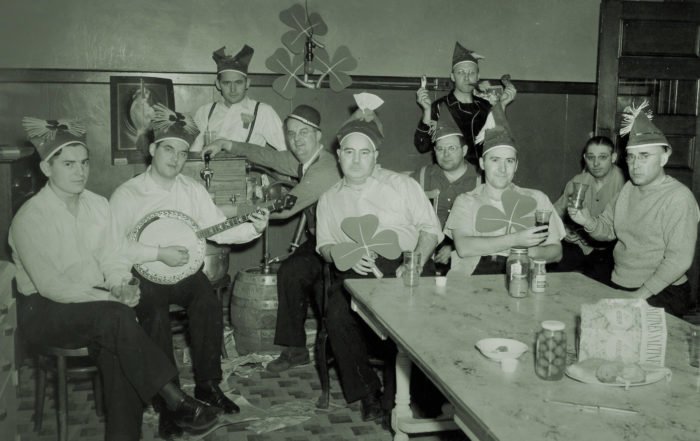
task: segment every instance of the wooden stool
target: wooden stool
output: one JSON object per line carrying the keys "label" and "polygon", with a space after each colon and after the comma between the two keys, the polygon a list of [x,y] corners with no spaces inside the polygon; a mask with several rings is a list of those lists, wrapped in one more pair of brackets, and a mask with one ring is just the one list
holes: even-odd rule
{"label": "wooden stool", "polygon": [[[174,304],[169,306],[169,310],[171,317],[171,328],[173,334],[184,332],[185,326],[187,325],[186,310],[180,306]],[[217,296],[217,297],[222,304],[226,294],[231,289],[231,279],[228,274],[223,277],[215,281],[211,282]],[[228,356],[224,340],[222,340],[221,349],[221,355],[225,360]],[[222,309],[222,315],[225,313]],[[226,315],[224,315],[224,321],[226,316]]]}
{"label": "wooden stool", "polygon": [[68,437],[67,416],[67,380],[71,378],[92,378],[93,382],[95,406],[97,415],[100,416],[104,415],[102,384],[98,368],[90,358],[86,347],[74,349],[68,349],[46,346],[36,347],[37,359],[36,367],[35,418],[34,431],[40,431],[42,427],[45,395],[46,375],[48,370],[55,372],[57,397],[56,405],[58,420],[58,429],[59,441],[67,441]]}

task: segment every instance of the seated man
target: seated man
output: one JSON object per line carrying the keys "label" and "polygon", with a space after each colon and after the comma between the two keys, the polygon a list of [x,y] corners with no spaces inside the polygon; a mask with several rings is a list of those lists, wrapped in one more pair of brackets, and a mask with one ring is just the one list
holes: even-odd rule
{"label": "seated man", "polygon": [[586,207],[579,210],[569,206],[568,212],[572,220],[581,225],[590,236],[598,240],[618,240],[613,250],[614,268],[612,275],[612,285],[617,288],[633,292],[634,297],[645,299],[650,305],[664,308],[667,313],[680,317],[687,313],[693,304],[690,285],[685,274],[692,264],[700,215],[697,202],[689,189],[672,177],[665,174],[664,167],[671,154],[671,147],[664,135],[650,120],[645,113],[646,101],[638,109],[625,108],[626,126],[620,131],[623,135],[629,133],[629,138],[626,148],[626,157],[631,181],[627,182],[601,214],[594,218]]}
{"label": "seated man", "polygon": [[485,182],[470,192],[459,196],[455,202],[445,227],[445,234],[453,238],[456,247],[451,266],[452,270],[468,274],[492,274],[505,273],[505,262],[511,248],[527,248],[530,258],[556,262],[561,258],[561,240],[565,235],[564,225],[556,213],[551,214],[548,226],[534,227],[534,209],[553,210],[553,206],[545,194],[537,190],[518,187],[512,181],[518,166],[517,151],[509,133],[502,125],[486,131],[483,152],[479,162],[485,176]]}
{"label": "seated man", "polygon": [[[480,183],[481,177],[477,170],[465,160],[469,146],[464,142],[464,137],[449,113],[438,121],[435,136],[435,150],[436,162],[422,167],[410,175],[419,182],[424,191],[435,194],[433,202],[441,227],[445,225],[455,199],[461,194],[474,189],[476,185]],[[447,273],[451,252],[455,249],[452,240],[448,238],[439,245],[432,259],[438,273],[443,274]]]}
{"label": "seated man", "polygon": [[[192,139],[197,132],[190,119],[160,105],[154,119],[155,137],[148,149],[153,160],[145,172],[129,180],[116,189],[110,200],[115,231],[124,240],[128,235],[145,216],[157,210],[177,210],[192,218],[201,229],[227,220],[201,183],[181,174]],[[238,406],[225,396],[219,386],[222,376],[220,360],[223,328],[222,305],[200,265],[193,274],[173,284],[156,283],[134,273],[141,281],[141,301],[135,308],[140,323],[162,350],[174,361],[169,305],[176,304],[186,309],[189,321],[188,331],[195,381],[195,397],[220,408],[227,413],[239,412]],[[185,246],[153,246],[129,239],[125,244],[127,255],[132,262],[138,264],[158,261],[171,267],[183,266],[189,262],[190,254]],[[252,213],[252,222],[243,223],[208,238],[219,243],[245,243],[257,238],[267,225],[268,212]],[[165,410],[160,413],[160,433],[164,437],[178,434],[178,430],[170,422],[169,413]]]}
{"label": "seated man", "polygon": [[[266,103],[255,101],[247,96],[247,92],[250,87],[250,80],[248,76],[248,67],[254,52],[253,48],[246,45],[235,56],[225,55],[225,46],[213,53],[213,58],[217,66],[217,76],[214,85],[221,95],[223,101],[218,101],[201,106],[195,113],[194,119],[201,132],[192,143],[191,151],[201,151],[206,144],[218,139],[249,143],[261,146],[269,145],[278,150],[286,150],[281,120],[273,108]],[[215,139],[207,139],[207,132],[209,136]]]}
{"label": "seated man", "polygon": [[[477,138],[489,119],[493,122],[490,113],[496,102],[473,95],[479,82],[479,60],[484,57],[464,47],[457,41],[453,51],[451,72],[450,77],[454,84],[453,91],[431,103],[428,90],[423,85],[416,93],[418,102],[423,112],[422,118],[419,122],[414,134],[414,144],[418,151],[422,153],[428,152],[434,144],[434,133],[437,123],[446,112],[450,114],[462,133],[468,149],[467,161],[476,165],[477,157],[475,147],[479,142]],[[499,100],[502,109],[512,102],[516,95],[515,87],[508,81],[502,95]]]}
{"label": "seated man", "polygon": [[15,216],[10,227],[9,240],[17,270],[18,306],[18,323],[24,340],[31,345],[53,346],[65,348],[87,347],[98,366],[104,386],[106,413],[106,441],[138,441],[140,436],[144,404],[159,395],[172,414],[177,427],[195,432],[205,431],[216,423],[216,409],[201,403],[184,394],[176,384],[177,368],[139,325],[131,308],[139,303],[139,294],[127,294],[121,287],[124,278],[130,278],[130,264],[123,254],[120,244],[111,233],[110,210],[106,199],[85,189],[89,173],[89,154],[82,125],[73,120],[47,121],[25,117],[24,124],[41,157],[40,168],[48,178],[48,184],[21,207]]}
{"label": "seated man", "polygon": [[289,257],[282,262],[277,275],[278,304],[274,344],[284,346],[280,357],[267,365],[267,371],[280,372],[295,366],[308,363],[310,359],[306,344],[304,324],[309,302],[309,295],[320,281],[323,262],[316,252],[315,227],[316,203],[321,195],[340,179],[337,161],[321,144],[321,117],[317,110],[307,105],[299,105],[285,120],[287,140],[291,151],[280,152],[255,146],[223,140],[216,141],[205,148],[201,154],[211,153],[215,154],[222,149],[237,155],[242,155],[254,163],[269,167],[283,174],[299,178],[299,182],[289,193],[297,197],[294,208],[271,214],[269,218],[290,218],[303,210],[306,219],[308,239]]}
{"label": "seated man", "polygon": [[[343,178],[319,198],[317,213],[317,250],[327,262],[332,262],[331,251],[332,245],[352,241],[341,229],[341,222],[346,218],[372,214],[379,219],[378,231],[390,229],[398,234],[399,245],[402,250],[413,250],[421,253],[421,267],[427,261],[438,243],[443,237],[437,217],[429,201],[416,181],[405,175],[380,168],[376,163],[382,136],[375,120],[366,121],[362,119],[365,112],[356,112],[355,116],[338,131],[339,148],[338,155]],[[379,419],[383,414],[379,399],[380,382],[370,365],[360,320],[350,309],[349,295],[343,288],[343,280],[349,278],[373,277],[372,272],[377,268],[387,276],[395,273],[400,277],[404,269],[400,259],[388,260],[382,257],[364,255],[362,259],[346,272],[334,271],[327,307],[327,327],[332,349],[339,367],[341,384],[347,401],[352,402],[361,398],[362,420]],[[394,396],[385,391],[384,409],[392,408]]]}
{"label": "seated man", "polygon": [[582,228],[568,219],[566,210],[574,191],[574,183],[585,184],[587,188],[583,204],[594,218],[602,213],[606,206],[617,194],[624,184],[625,180],[623,173],[615,163],[617,158],[614,145],[608,137],[597,136],[588,140],[584,148],[583,157],[585,164],[585,170],[574,177],[566,184],[563,195],[553,204],[557,213],[562,219],[569,220],[565,224],[567,235],[562,243],[563,251],[563,256],[560,262],[553,266],[552,270],[564,272],[573,271],[579,271],[596,280],[609,284],[613,264],[612,251],[614,243],[597,241],[589,236]]}

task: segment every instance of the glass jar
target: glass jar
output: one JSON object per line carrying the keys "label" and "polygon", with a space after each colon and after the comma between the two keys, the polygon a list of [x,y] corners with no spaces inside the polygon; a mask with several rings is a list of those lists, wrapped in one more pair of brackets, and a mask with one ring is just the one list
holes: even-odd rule
{"label": "glass jar", "polygon": [[559,380],[563,377],[566,367],[567,347],[566,343],[565,324],[560,321],[548,320],[542,322],[540,331],[537,336],[536,344],[535,365],[536,376],[544,380]]}
{"label": "glass jar", "polygon": [[530,288],[533,293],[541,293],[545,292],[546,284],[546,261],[542,259],[534,259],[532,263],[531,276],[531,284]]}
{"label": "glass jar", "polygon": [[519,298],[526,297],[528,292],[528,282],[527,275],[523,274],[513,274],[509,282],[508,291],[510,296],[515,298]]}
{"label": "glass jar", "polygon": [[528,278],[530,263],[527,253],[528,252],[527,248],[511,248],[510,253],[506,261],[506,277],[509,287],[514,275],[520,274],[525,275],[527,281]]}

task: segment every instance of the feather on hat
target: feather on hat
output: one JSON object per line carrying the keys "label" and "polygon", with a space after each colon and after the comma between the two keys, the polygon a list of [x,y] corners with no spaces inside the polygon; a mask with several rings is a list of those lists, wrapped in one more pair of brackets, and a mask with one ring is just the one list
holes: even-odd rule
{"label": "feather on hat", "polygon": [[82,122],[77,119],[70,119],[48,120],[32,117],[23,117],[22,124],[27,134],[29,139],[35,147],[40,157],[43,161],[47,161],[57,152],[63,147],[70,144],[77,144],[86,146],[86,130]]}
{"label": "feather on hat", "polygon": [[171,139],[178,139],[186,142],[189,148],[199,132],[192,118],[188,115],[174,111],[161,104],[154,105],[154,116],[151,122],[151,126],[154,132],[154,143]]}
{"label": "feather on hat", "polygon": [[362,93],[354,95],[358,108],[346,122],[342,126],[338,131],[337,138],[340,144],[348,136],[354,133],[358,133],[368,138],[373,143],[375,150],[381,145],[383,137],[383,125],[374,111],[383,104],[383,100],[374,94]]}
{"label": "feather on hat", "polygon": [[657,145],[670,147],[670,144],[664,135],[652,122],[653,115],[650,109],[648,109],[649,103],[645,100],[638,106],[627,106],[623,112],[623,117],[622,126],[620,130],[620,136],[629,135],[629,139],[625,149],[637,148]]}

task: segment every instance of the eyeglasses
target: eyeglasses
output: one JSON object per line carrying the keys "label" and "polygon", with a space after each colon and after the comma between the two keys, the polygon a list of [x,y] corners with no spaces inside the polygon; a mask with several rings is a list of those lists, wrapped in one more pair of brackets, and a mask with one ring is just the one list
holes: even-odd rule
{"label": "eyeglasses", "polygon": [[628,153],[625,158],[627,163],[638,162],[642,163],[646,163],[652,156],[660,155],[660,153],[639,152],[641,153],[636,154],[632,153]]}
{"label": "eyeglasses", "polygon": [[459,150],[461,150],[461,146],[455,145],[450,145],[448,146],[435,146],[434,150],[438,153],[442,154],[446,153],[450,153],[451,154],[456,152]]}

